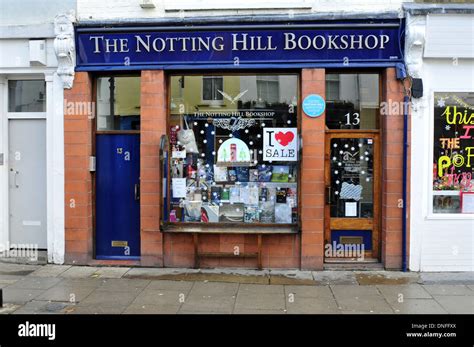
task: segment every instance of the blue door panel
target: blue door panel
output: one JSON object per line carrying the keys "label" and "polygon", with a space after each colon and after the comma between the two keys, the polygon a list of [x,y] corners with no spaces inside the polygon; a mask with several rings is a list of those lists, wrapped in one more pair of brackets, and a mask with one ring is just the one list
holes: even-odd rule
{"label": "blue door panel", "polygon": [[140,137],[136,134],[102,134],[96,136],[96,259],[133,259],[140,256],[140,215],[139,194],[140,152]]}

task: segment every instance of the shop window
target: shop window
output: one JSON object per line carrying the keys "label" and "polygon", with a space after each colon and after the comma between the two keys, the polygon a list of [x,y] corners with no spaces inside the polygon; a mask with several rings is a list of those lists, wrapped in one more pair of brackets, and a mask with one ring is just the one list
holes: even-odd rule
{"label": "shop window", "polygon": [[474,171],[474,92],[468,93],[434,93],[434,142],[433,165],[433,213],[474,213],[474,183],[473,179]]}
{"label": "shop window", "polygon": [[326,125],[328,129],[379,129],[379,109],[380,105],[379,94],[379,74],[326,74]]}
{"label": "shop window", "polygon": [[115,131],[140,130],[140,77],[136,76],[109,76],[107,77],[99,77],[97,80],[97,131]]}
{"label": "shop window", "polygon": [[8,112],[46,112],[46,84],[44,80],[10,80],[8,83]]}
{"label": "shop window", "polygon": [[[220,83],[215,77],[188,75],[170,77],[169,162],[169,199],[165,201],[165,221],[173,223],[215,223],[298,224],[298,186],[299,152],[297,103],[298,97],[298,76],[293,74],[271,75],[222,75]],[[199,92],[199,84],[207,79],[211,89],[215,88],[222,97],[222,105],[217,109],[209,104],[203,104]]]}

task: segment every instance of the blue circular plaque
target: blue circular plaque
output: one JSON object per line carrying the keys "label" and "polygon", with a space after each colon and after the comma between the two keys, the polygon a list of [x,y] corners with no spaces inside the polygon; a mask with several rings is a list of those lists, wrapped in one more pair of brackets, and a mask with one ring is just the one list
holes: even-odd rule
{"label": "blue circular plaque", "polygon": [[325,101],[320,95],[316,94],[311,94],[304,98],[302,105],[303,109],[303,110],[306,115],[310,117],[318,117],[322,115],[324,113],[325,109]]}

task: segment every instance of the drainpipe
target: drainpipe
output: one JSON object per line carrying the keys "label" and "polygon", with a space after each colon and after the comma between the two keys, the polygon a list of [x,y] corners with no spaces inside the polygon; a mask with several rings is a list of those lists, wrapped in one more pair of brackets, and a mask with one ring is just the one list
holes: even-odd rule
{"label": "drainpipe", "polygon": [[[407,271],[407,197],[408,162],[408,118],[409,104],[411,97],[411,86],[412,82],[409,76],[402,81],[405,93],[403,101],[403,160],[402,193],[403,204],[402,215],[402,271],[405,272]],[[407,88],[404,81],[408,81],[409,87]]]}
{"label": "drainpipe", "polygon": [[[404,66],[397,66],[397,79],[400,80],[403,85],[405,94],[403,100],[403,144],[402,189],[402,199],[403,203],[402,212],[402,271],[407,272],[407,182],[408,174],[407,170],[408,164],[408,116],[409,104],[411,97],[411,89],[412,81],[409,75],[407,76]],[[407,86],[405,82],[408,82],[408,88]]]}
{"label": "drainpipe", "polygon": [[407,271],[407,234],[407,179],[408,173],[407,174],[408,149],[408,104],[410,99],[408,93],[404,97],[404,114],[403,137],[403,184],[402,197],[403,201],[402,218],[402,271],[405,272]]}

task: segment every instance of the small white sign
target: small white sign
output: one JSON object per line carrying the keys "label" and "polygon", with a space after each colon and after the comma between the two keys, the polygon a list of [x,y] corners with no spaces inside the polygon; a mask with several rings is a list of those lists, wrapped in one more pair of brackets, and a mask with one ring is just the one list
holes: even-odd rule
{"label": "small white sign", "polygon": [[355,202],[346,202],[345,205],[345,217],[357,217],[357,203]]}
{"label": "small white sign", "polygon": [[186,184],[186,178],[172,178],[172,194],[173,198],[182,198],[186,197],[186,191],[187,193]]}
{"label": "small white sign", "polygon": [[298,147],[297,128],[264,128],[263,133],[263,161],[298,161]]}

